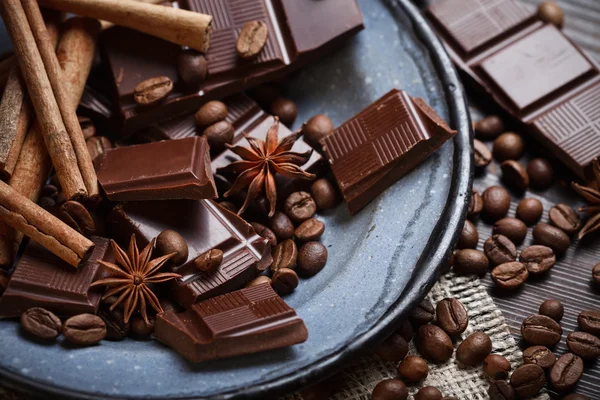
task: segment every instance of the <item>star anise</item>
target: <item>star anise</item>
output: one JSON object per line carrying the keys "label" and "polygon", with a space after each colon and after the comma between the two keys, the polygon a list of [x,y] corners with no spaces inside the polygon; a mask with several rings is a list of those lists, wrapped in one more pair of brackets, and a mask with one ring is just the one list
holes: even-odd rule
{"label": "star anise", "polygon": [[312,154],[312,150],[302,153],[292,152],[291,148],[301,135],[301,130],[295,132],[278,142],[279,119],[275,116],[275,122],[268,130],[265,141],[247,136],[246,138],[250,147],[234,146],[228,145],[226,146],[243,160],[233,162],[225,167],[219,169],[219,173],[231,173],[238,174],[232,186],[223,196],[227,197],[242,193],[243,189],[247,189],[247,194],[244,203],[237,214],[241,214],[253,200],[263,193],[270,205],[269,216],[274,215],[277,198],[275,179],[276,173],[292,178],[312,180],[316,176],[299,168],[309,160]]}
{"label": "star anise", "polygon": [[164,312],[158,299],[146,284],[165,282],[172,279],[181,278],[181,275],[173,273],[157,273],[164,263],[177,253],[173,253],[151,260],[152,251],[156,239],[152,240],[140,253],[138,249],[134,235],[132,235],[127,253],[120,248],[112,239],[111,243],[117,265],[99,260],[98,262],[112,273],[111,277],[95,281],[91,286],[105,285],[113,288],[103,295],[102,300],[114,295],[120,294],[116,301],[110,307],[111,312],[119,304],[124,301],[124,323],[128,322],[133,312],[139,307],[141,315],[145,322],[149,324],[146,309],[146,303],[150,304],[157,313]]}
{"label": "star anise", "polygon": [[572,182],[573,189],[586,200],[591,204],[591,205],[579,208],[579,211],[587,213],[591,216],[590,217],[586,224],[582,228],[578,234],[578,238],[581,239],[585,236],[593,232],[600,230],[600,162],[599,157],[592,161],[592,168],[597,188],[589,186],[583,186],[576,183]]}

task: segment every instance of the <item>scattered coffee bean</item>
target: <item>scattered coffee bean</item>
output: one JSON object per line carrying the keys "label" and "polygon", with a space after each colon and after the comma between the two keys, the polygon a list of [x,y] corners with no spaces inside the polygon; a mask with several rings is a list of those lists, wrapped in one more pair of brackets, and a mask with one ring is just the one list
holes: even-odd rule
{"label": "scattered coffee bean", "polygon": [[490,354],[484,359],[483,364],[483,371],[490,379],[495,380],[504,380],[508,378],[508,375],[511,369],[511,365],[509,361],[503,356],[499,354]]}
{"label": "scattered coffee bean", "polygon": [[456,335],[465,331],[468,326],[469,318],[466,310],[463,304],[458,300],[454,298],[445,298],[437,303],[436,310],[437,323],[444,331],[450,335]]}
{"label": "scattered coffee bean", "polygon": [[227,105],[220,101],[215,100],[205,103],[195,114],[195,119],[197,125],[204,128],[212,125],[218,122],[225,120],[228,114],[228,110]]}
{"label": "scattered coffee bean", "polygon": [[543,207],[542,203],[538,199],[532,198],[525,198],[518,203],[516,211],[516,217],[521,220],[527,225],[532,225],[539,221],[543,213]]}
{"label": "scattered coffee bean", "polygon": [[508,212],[510,205],[510,196],[505,188],[498,186],[492,186],[485,190],[482,197],[483,199],[483,212],[484,216],[493,221],[495,221],[504,218]]}
{"label": "scattered coffee bean", "polygon": [[105,338],[107,332],[105,322],[99,317],[92,314],[81,314],[69,318],[65,322],[62,328],[62,333],[69,342],[79,345],[87,346],[96,344]]}
{"label": "scattered coffee bean", "polygon": [[186,262],[188,258],[188,247],[184,238],[177,232],[173,230],[165,230],[158,235],[156,241],[156,250],[160,256],[174,253],[176,254],[170,259],[170,262],[177,266]]}
{"label": "scattered coffee bean", "polygon": [[287,98],[283,97],[279,97],[273,101],[270,108],[273,115],[277,116],[283,125],[289,126],[295,121],[298,112],[296,104],[291,100]]}
{"label": "scattered coffee bean", "polygon": [[263,21],[257,20],[247,22],[244,24],[237,38],[236,47],[237,54],[244,59],[251,59],[256,57],[262,50],[267,42],[268,34],[268,27]]}
{"label": "scattered coffee bean", "polygon": [[501,167],[502,175],[502,179],[505,184],[516,191],[523,192],[529,187],[530,178],[526,170],[518,161],[512,160],[509,160],[502,162]]}
{"label": "scattered coffee bean", "polygon": [[411,341],[414,335],[414,330],[412,325],[409,320],[403,320],[400,325],[400,326],[396,331],[396,333],[400,334],[407,342]]}
{"label": "scattered coffee bean", "polygon": [[552,248],[557,253],[563,253],[570,247],[570,239],[563,231],[551,225],[544,223],[538,223],[533,229],[533,237],[537,244],[543,245]]}
{"label": "scattered coffee bean", "polygon": [[478,216],[481,212],[483,208],[483,200],[480,194],[475,190],[473,190],[468,210],[468,216],[470,217],[474,217]]}
{"label": "scattered coffee bean", "polygon": [[298,253],[297,247],[294,240],[288,239],[278,244],[273,251],[272,257],[273,261],[270,266],[271,273],[275,273],[278,269],[283,268],[295,269]]}
{"label": "scattered coffee bean", "polygon": [[430,359],[435,362],[445,362],[452,356],[454,349],[453,343],[450,338],[446,333],[446,332],[439,327],[434,325],[423,325],[418,329],[417,340],[417,347],[420,353],[426,358]]}
{"label": "scattered coffee bean", "polygon": [[40,195],[49,197],[53,199],[56,199],[59,191],[57,187],[51,184],[46,184],[42,189]]}
{"label": "scattered coffee bean", "polygon": [[593,360],[600,357],[600,338],[586,332],[572,332],[567,336],[566,343],[570,351],[585,360]]}
{"label": "scattered coffee bean", "polygon": [[559,391],[565,391],[573,387],[578,382],[582,375],[584,366],[582,359],[576,355],[571,353],[567,353],[558,358],[551,370],[550,375],[550,380],[553,387]]}
{"label": "scattered coffee bean", "polygon": [[537,14],[539,18],[543,21],[554,25],[559,28],[563,27],[564,21],[564,12],[558,4],[553,1],[543,1],[538,5]]}
{"label": "scattered coffee bean", "polygon": [[543,273],[549,270],[554,266],[556,259],[554,252],[552,249],[546,246],[538,245],[532,245],[521,251],[519,258],[522,263],[524,263],[530,274],[538,274]]}
{"label": "scattered coffee bean", "polygon": [[564,232],[569,235],[576,233],[579,229],[581,225],[580,217],[575,210],[571,207],[565,204],[558,204],[549,209],[549,220],[552,225],[558,228]]}
{"label": "scattered coffee bean", "polygon": [[483,332],[474,332],[467,337],[458,347],[456,353],[456,357],[458,361],[467,366],[475,366],[481,364],[484,360],[492,351],[492,342],[488,335]]}
{"label": "scattered coffee bean", "polygon": [[564,397],[563,398],[562,400],[591,400],[589,397],[584,395],[575,393],[572,393]]}
{"label": "scattered coffee bean", "polygon": [[296,228],[294,236],[297,240],[301,242],[316,241],[321,237],[324,232],[325,228],[325,224],[321,221],[314,218],[310,218],[303,222]]}
{"label": "scattered coffee bean", "polygon": [[87,140],[94,136],[95,136],[96,132],[95,124],[93,122],[89,117],[83,116],[77,116],[83,135],[85,140]]}
{"label": "scattered coffee bean", "polygon": [[442,400],[443,396],[441,392],[436,388],[432,386],[426,386],[418,390],[414,397],[415,400]]}
{"label": "scattered coffee bean", "polygon": [[501,162],[508,160],[518,160],[521,156],[525,148],[525,142],[521,136],[512,132],[506,132],[496,138],[493,145],[493,154],[497,161]]}
{"label": "scattered coffee bean", "polygon": [[310,277],[315,275],[323,269],[327,261],[328,255],[327,248],[319,242],[311,241],[302,245],[298,253],[297,266],[298,273],[304,276]]}
{"label": "scattered coffee bean", "polygon": [[155,319],[150,317],[148,325],[140,315],[134,315],[131,320],[131,334],[135,337],[139,339],[149,339],[154,332],[155,326]]}
{"label": "scattered coffee bean", "polygon": [[109,139],[103,136],[94,136],[86,141],[87,149],[91,159],[94,160],[98,156],[104,153],[105,151],[113,148],[113,146]]}
{"label": "scattered coffee bean", "polygon": [[56,204],[56,201],[50,197],[42,196],[38,201],[38,205],[42,208],[48,211],[52,211]]}
{"label": "scattered coffee bean", "polygon": [[289,195],[284,204],[284,209],[287,215],[295,222],[302,222],[312,217],[316,213],[317,205],[309,193],[302,191],[296,192]]}
{"label": "scattered coffee bean", "polygon": [[323,114],[318,114],[309,119],[305,125],[303,126],[304,140],[310,145],[314,148],[320,148],[320,140],[332,133],[334,129],[334,125],[330,118]]}
{"label": "scattered coffee bean", "polygon": [[553,366],[555,362],[556,358],[554,354],[551,350],[544,346],[531,346],[523,351],[523,360],[524,364],[534,364],[539,366],[542,368],[547,369]]}
{"label": "scattered coffee bean", "polygon": [[225,145],[231,143],[233,139],[235,131],[234,127],[227,121],[219,121],[207,127],[203,132],[203,136],[205,136],[209,145],[212,150],[221,150],[225,148]]}
{"label": "scattered coffee bean", "polygon": [[592,277],[594,281],[598,284],[600,284],[600,263],[597,263],[592,269]]}
{"label": "scattered coffee bean", "polygon": [[382,359],[386,361],[400,362],[407,354],[409,349],[407,341],[400,335],[396,333],[393,333],[380,344],[379,345],[375,353]]}
{"label": "scattered coffee bean", "polygon": [[61,205],[58,215],[61,220],[79,233],[87,237],[93,235],[96,231],[95,222],[88,210],[80,203],[76,201],[70,200]]}
{"label": "scattered coffee bean", "polygon": [[423,299],[412,312],[409,317],[412,322],[417,325],[424,325],[430,322],[434,319],[435,313],[434,307],[432,303],[427,299]]}
{"label": "scattered coffee bean", "polygon": [[280,268],[273,274],[271,284],[273,288],[278,294],[282,295],[286,295],[292,293],[299,283],[299,278],[295,271],[290,269],[284,268]]}
{"label": "scattered coffee bean", "polygon": [[503,380],[496,380],[491,382],[488,391],[488,395],[490,396],[490,400],[515,400],[515,392],[512,386],[507,382]]}
{"label": "scattered coffee bean", "polygon": [[321,178],[313,182],[311,186],[311,193],[314,200],[319,210],[323,210],[333,208],[337,203],[338,196],[335,188],[329,180],[325,178]]}
{"label": "scattered coffee bean", "polygon": [[555,299],[548,299],[543,302],[540,306],[539,310],[539,314],[547,316],[558,322],[562,319],[564,312],[564,308],[562,304],[559,300]]}
{"label": "scattered coffee bean", "polygon": [[464,250],[459,250],[454,253],[454,258],[453,269],[455,273],[460,275],[465,274],[470,274],[483,275],[488,271],[489,265],[488,259],[483,252],[472,249],[462,249]]}
{"label": "scattered coffee bean", "polygon": [[263,225],[259,223],[253,222],[251,225],[256,233],[260,236],[268,240],[271,246],[274,247],[277,245],[277,238],[271,229],[270,229]]}
{"label": "scattered coffee bean", "polygon": [[542,315],[533,315],[526,318],[523,322],[521,328],[521,333],[524,340],[531,344],[537,345],[552,346],[556,344],[560,341],[562,333],[562,328],[556,321],[549,317]]}
{"label": "scattered coffee bean", "polygon": [[582,311],[578,316],[577,320],[579,326],[581,330],[595,335],[600,337],[600,311]]}
{"label": "scattered coffee bean", "polygon": [[396,379],[387,379],[378,383],[373,390],[371,397],[371,400],[406,400],[409,394],[408,389],[404,383],[400,380]]}
{"label": "scattered coffee bean", "polygon": [[516,261],[512,262],[504,263],[497,266],[491,271],[491,277],[495,284],[502,289],[511,290],[517,289],[527,281],[529,274],[525,264]]}
{"label": "scattered coffee bean", "polygon": [[465,220],[459,239],[457,246],[457,248],[461,249],[472,248],[476,248],[479,238],[478,230],[474,224],[470,220]]}
{"label": "scattered coffee bean", "polygon": [[160,76],[141,81],[134,89],[133,96],[135,101],[138,105],[147,107],[155,105],[162,101],[170,94],[173,89],[173,83],[169,77],[165,76]]}
{"label": "scattered coffee bean", "polygon": [[524,222],[519,219],[510,217],[507,217],[502,219],[495,222],[493,230],[493,233],[505,236],[514,244],[521,244],[524,240],[526,236],[527,232],[527,227]]}
{"label": "scattered coffee bean", "polygon": [[546,381],[544,371],[541,367],[533,364],[525,364],[515,369],[510,379],[510,383],[514,390],[518,398],[526,398],[531,397],[539,393],[544,386]]}
{"label": "scattered coffee bean", "polygon": [[252,287],[257,286],[263,284],[267,284],[271,285],[272,281],[270,277],[264,275],[260,275],[246,284],[245,287]]}
{"label": "scattered coffee bean", "polygon": [[279,241],[289,239],[293,237],[295,229],[293,223],[287,215],[280,211],[276,211],[273,216],[269,218],[268,223],[269,227],[276,236]]}
{"label": "scattered coffee bean", "polygon": [[492,265],[497,265],[514,261],[517,257],[517,250],[512,241],[505,236],[500,234],[496,234],[486,240],[484,244],[484,251],[488,259]]}
{"label": "scattered coffee bean", "polygon": [[208,64],[205,56],[201,53],[193,49],[186,49],[181,51],[178,57],[177,64],[178,73],[182,81],[193,90],[199,89],[206,79],[208,72]]}
{"label": "scattered coffee bean", "polygon": [[62,324],[59,318],[53,313],[45,309],[38,307],[33,307],[25,311],[21,316],[20,320],[22,328],[27,332],[36,337],[45,340],[55,340],[60,333]]}
{"label": "scattered coffee bean", "polygon": [[474,162],[476,168],[483,168],[490,164],[492,160],[492,154],[485,144],[477,139],[474,139],[473,149],[474,151]]}
{"label": "scattered coffee bean", "polygon": [[8,284],[9,278],[9,274],[4,270],[0,269],[0,296],[2,295],[6,288]]}
{"label": "scattered coffee bean", "polygon": [[194,266],[199,270],[206,273],[211,273],[216,272],[223,260],[223,251],[219,249],[212,249],[203,253],[197,257],[194,261]]}
{"label": "scattered coffee bean", "polygon": [[103,320],[106,326],[106,339],[108,340],[119,341],[124,339],[128,334],[130,330],[131,324],[130,322],[124,323],[124,316],[122,311],[118,309],[114,309],[113,311],[101,309],[98,312],[98,316]]}
{"label": "scattered coffee bean", "polygon": [[409,355],[402,360],[398,366],[398,371],[401,377],[407,381],[407,382],[414,383],[424,380],[428,374],[428,366],[426,361],[422,358],[418,356]]}
{"label": "scattered coffee bean", "polygon": [[541,158],[535,158],[530,160],[527,166],[527,172],[529,176],[530,180],[530,185],[534,188],[540,190],[548,188],[552,183],[554,179],[554,171],[552,166],[550,162],[545,159]]}
{"label": "scattered coffee bean", "polygon": [[504,124],[501,118],[495,115],[491,115],[485,117],[477,122],[474,127],[475,131],[475,135],[482,140],[490,140],[494,139],[503,132],[504,132],[505,128]]}

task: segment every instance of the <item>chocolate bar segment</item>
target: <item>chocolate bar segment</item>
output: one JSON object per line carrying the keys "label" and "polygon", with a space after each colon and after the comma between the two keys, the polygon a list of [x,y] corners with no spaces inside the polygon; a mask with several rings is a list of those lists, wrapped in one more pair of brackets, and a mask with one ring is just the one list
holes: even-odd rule
{"label": "chocolate bar segment", "polygon": [[[246,221],[210,200],[178,200],[134,203],[128,203],[115,207],[108,218],[115,236],[121,244],[127,243],[131,234],[135,234],[140,247],[146,246],[149,241],[166,229],[176,230],[186,240],[189,251],[188,261],[173,270],[183,276],[174,283],[174,296],[182,306],[187,307],[200,300],[238,289],[271,264],[270,246],[267,240],[257,235]],[[196,257],[213,248],[217,248],[223,251],[223,261],[215,273],[204,273],[195,268],[193,261]]]}
{"label": "chocolate bar segment", "polygon": [[194,137],[185,139],[167,141],[124,147],[108,150],[95,160],[96,169],[99,181],[108,198],[113,201],[131,201],[177,199],[194,199],[215,198],[217,193],[210,165],[209,147],[205,137]]}
{"label": "chocolate bar segment", "polygon": [[338,128],[329,136],[320,141],[350,213],[355,214],[402,176],[423,161],[456,133],[428,106],[419,98],[412,99],[405,91],[392,90]]}
{"label": "chocolate bar segment", "polygon": [[102,268],[97,261],[114,262],[114,256],[108,239],[97,237],[92,237],[95,247],[89,259],[80,268],[75,269],[36,243],[31,241],[27,245],[23,254],[14,270],[4,294],[0,298],[0,318],[17,317],[31,307],[41,307],[49,310],[61,316],[69,316],[84,313],[96,314],[103,291],[102,287],[90,288],[91,283],[103,276]]}
{"label": "chocolate bar segment", "polygon": [[172,348],[191,362],[200,362],[285,347],[304,342],[308,337],[308,332],[301,318],[273,290],[268,283],[243,289],[194,304],[187,311],[178,314],[172,311],[167,311],[157,316],[154,335],[158,340]]}

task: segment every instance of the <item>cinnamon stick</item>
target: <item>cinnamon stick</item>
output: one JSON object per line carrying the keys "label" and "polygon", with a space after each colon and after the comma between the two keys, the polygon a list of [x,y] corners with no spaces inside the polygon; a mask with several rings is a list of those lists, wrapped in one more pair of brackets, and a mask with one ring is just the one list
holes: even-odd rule
{"label": "cinnamon stick", "polygon": [[[165,0],[133,0],[135,1],[147,3],[152,4],[156,4],[165,3]],[[107,29],[115,25],[114,23],[107,21],[100,21],[102,29],[103,30]]]}
{"label": "cinnamon stick", "polygon": [[148,3],[129,0],[39,0],[40,5],[84,16],[108,21],[152,35],[174,43],[192,48],[205,53],[209,48],[212,29],[212,16],[171,7],[164,7]]}

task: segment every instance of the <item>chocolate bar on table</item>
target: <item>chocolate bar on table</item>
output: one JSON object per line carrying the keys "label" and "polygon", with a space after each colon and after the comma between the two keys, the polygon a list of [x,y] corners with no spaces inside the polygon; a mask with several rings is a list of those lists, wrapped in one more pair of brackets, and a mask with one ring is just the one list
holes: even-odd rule
{"label": "chocolate bar on table", "polygon": [[598,65],[584,52],[553,25],[542,22],[536,15],[535,10],[514,0],[477,1],[471,0],[445,0],[430,7],[427,14],[446,46],[453,60],[466,76],[480,88],[488,92],[500,106],[524,125],[531,134],[580,177],[591,177],[591,161],[600,154],[600,77]]}
{"label": "chocolate bar on table", "polygon": [[158,340],[171,347],[191,362],[199,362],[252,353],[284,347],[304,342],[308,337],[308,331],[302,319],[273,290],[268,283],[243,289],[197,303],[191,306],[189,310],[178,314],[172,311],[165,312],[157,316],[154,335]]}
{"label": "chocolate bar on table", "polygon": [[[210,48],[206,54],[208,66],[208,77],[200,89],[188,87],[179,79],[177,68],[178,56],[182,50],[180,46],[122,27],[113,27],[105,31],[101,36],[102,47],[112,70],[120,110],[124,119],[124,134],[132,133],[160,121],[197,110],[199,106],[209,100],[222,98],[250,87],[285,75],[327,54],[357,32],[364,28],[362,15],[355,0],[179,0],[172,4],[180,8],[213,15],[213,31]],[[243,60],[236,54],[236,40],[244,23],[255,20],[263,21],[268,26],[268,36],[266,44],[259,55],[254,60]],[[133,91],[137,84],[155,76],[167,76],[175,83],[174,90],[161,106],[150,108],[139,107],[133,100]]]}
{"label": "chocolate bar on table", "polygon": [[[135,234],[139,246],[143,247],[164,230],[171,229],[181,234],[187,243],[189,252],[188,261],[173,270],[183,276],[174,283],[174,295],[177,301],[186,308],[197,301],[238,289],[271,264],[271,247],[267,240],[257,235],[246,221],[210,200],[177,200],[175,201],[152,201],[135,203],[131,202],[115,207],[108,218],[116,239],[122,244],[128,243],[131,234]],[[194,265],[194,259],[205,252],[216,247],[224,252],[223,260],[217,271],[213,273],[200,272]]]}
{"label": "chocolate bar on table", "polygon": [[114,256],[108,239],[97,237],[92,237],[95,247],[89,259],[79,268],[75,269],[33,241],[29,241],[22,256],[17,264],[4,293],[0,298],[0,318],[17,317],[29,308],[40,307],[47,309],[61,316],[69,316],[84,313],[96,314],[104,289],[97,287],[90,288],[91,284],[96,280],[104,277],[103,269],[97,261],[114,262]]}
{"label": "chocolate bar on table", "polygon": [[456,134],[421,98],[412,98],[405,92],[394,89],[339,127],[330,135],[320,141],[350,213],[355,214],[400,178],[423,161]]}

